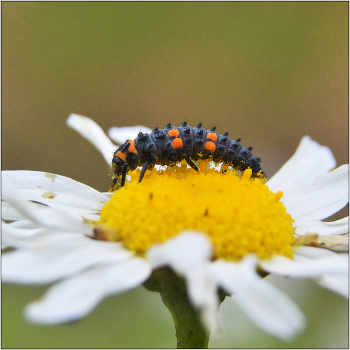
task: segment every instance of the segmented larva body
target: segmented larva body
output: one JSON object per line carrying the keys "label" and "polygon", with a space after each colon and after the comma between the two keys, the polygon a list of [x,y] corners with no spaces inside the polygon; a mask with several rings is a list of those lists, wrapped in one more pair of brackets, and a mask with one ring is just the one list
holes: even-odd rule
{"label": "segmented larva body", "polygon": [[149,134],[140,132],[135,140],[128,140],[118,148],[114,154],[112,161],[112,174],[113,182],[111,190],[115,188],[118,182],[122,188],[125,183],[125,178],[128,170],[135,170],[138,166],[142,166],[139,182],[141,182],[147,169],[152,169],[155,164],[173,166],[178,162],[185,160],[191,167],[197,171],[199,170],[194,161],[196,161],[208,159],[216,163],[221,163],[231,166],[235,169],[243,171],[248,168],[252,168],[252,176],[263,178],[265,175],[260,166],[261,159],[252,155],[252,147],[245,148],[240,144],[241,139],[231,140],[228,136],[228,131],[221,135],[216,132],[216,126],[209,130],[204,129],[201,123],[192,129],[185,121],[180,127],[173,127],[170,123],[163,129],[156,128]]}

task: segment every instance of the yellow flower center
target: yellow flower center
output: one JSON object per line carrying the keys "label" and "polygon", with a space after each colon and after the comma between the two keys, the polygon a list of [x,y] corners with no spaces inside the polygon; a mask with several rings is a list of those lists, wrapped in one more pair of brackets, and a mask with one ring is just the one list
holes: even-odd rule
{"label": "yellow flower center", "polygon": [[99,224],[106,228],[97,234],[98,239],[122,242],[126,248],[142,255],[155,244],[163,243],[185,230],[199,231],[208,236],[212,244],[215,258],[230,260],[238,260],[250,253],[254,253],[260,258],[268,258],[275,254],[289,257],[293,256],[294,229],[292,225],[293,220],[280,200],[283,192],[272,193],[262,179],[251,178],[251,169],[246,170],[240,178],[235,171],[228,171],[223,174],[213,168],[199,173],[182,165],[181,167],[169,167],[164,171],[149,170],[142,182],[138,183],[139,170],[131,173],[132,180],[114,193],[102,209]]}

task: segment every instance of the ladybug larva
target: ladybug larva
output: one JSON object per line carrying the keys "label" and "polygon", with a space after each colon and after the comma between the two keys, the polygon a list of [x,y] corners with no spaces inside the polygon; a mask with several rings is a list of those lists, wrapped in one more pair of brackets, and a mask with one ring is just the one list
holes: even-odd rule
{"label": "ladybug larva", "polygon": [[118,187],[124,187],[126,176],[128,170],[135,170],[138,166],[142,166],[139,182],[141,182],[147,169],[152,169],[155,164],[173,166],[178,162],[185,160],[194,170],[199,171],[198,166],[194,163],[200,160],[208,160],[218,163],[226,164],[225,169],[230,166],[237,170],[243,171],[249,168],[252,170],[252,177],[264,178],[265,175],[260,166],[261,159],[253,156],[252,152],[252,147],[245,148],[240,144],[241,139],[231,140],[228,136],[228,131],[221,135],[216,132],[216,126],[209,130],[204,129],[201,123],[192,128],[185,121],[180,127],[173,127],[170,123],[163,129],[156,128],[149,134],[140,132],[135,140],[128,140],[117,149],[113,156],[112,163],[112,174],[113,182],[111,191]]}

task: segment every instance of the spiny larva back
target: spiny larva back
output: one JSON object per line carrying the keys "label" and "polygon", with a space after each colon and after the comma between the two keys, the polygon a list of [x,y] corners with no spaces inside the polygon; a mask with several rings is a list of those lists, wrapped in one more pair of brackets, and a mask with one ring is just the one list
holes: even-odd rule
{"label": "spiny larva back", "polygon": [[241,139],[231,140],[227,132],[221,135],[216,132],[216,126],[209,130],[204,129],[201,123],[192,128],[185,121],[180,127],[174,127],[169,122],[164,129],[155,128],[150,134],[140,132],[135,140],[128,140],[118,148],[114,154],[112,161],[112,176],[113,182],[111,191],[124,186],[126,177],[128,170],[135,170],[138,166],[142,166],[139,182],[141,182],[147,169],[152,169],[155,164],[173,166],[184,159],[194,170],[199,171],[196,162],[203,160],[208,160],[225,165],[223,172],[230,166],[235,169],[243,171],[249,168],[252,170],[252,177],[266,178],[260,166],[261,159],[252,155],[252,147],[245,148],[240,144]]}

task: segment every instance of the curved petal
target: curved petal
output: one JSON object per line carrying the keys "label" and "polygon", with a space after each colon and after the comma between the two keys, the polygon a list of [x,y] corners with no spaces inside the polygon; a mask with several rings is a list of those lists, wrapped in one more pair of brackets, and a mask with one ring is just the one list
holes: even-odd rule
{"label": "curved petal", "polygon": [[116,265],[108,266],[100,266],[64,281],[50,288],[40,301],[33,302],[25,308],[25,315],[28,320],[39,324],[52,325],[75,321],[83,317],[90,312],[104,298],[112,294],[116,294],[141,285],[151,274],[151,267],[144,259],[134,258]]}
{"label": "curved petal", "polygon": [[323,287],[337,293],[346,298],[348,298],[349,292],[349,288],[348,284],[349,284],[348,276],[343,276],[325,275],[315,281]]}
{"label": "curved petal", "polygon": [[211,255],[211,246],[209,240],[203,234],[187,231],[163,244],[152,247],[148,253],[149,261],[155,268],[165,265],[171,266],[175,272],[182,276],[186,279],[189,298],[193,305],[200,310],[202,320],[209,332],[215,321],[215,316],[219,306],[216,290],[216,285],[210,274],[209,268],[210,264],[209,259]]}
{"label": "curved petal", "polygon": [[285,196],[297,189],[308,187],[319,176],[326,174],[336,166],[336,162],[332,153],[328,147],[319,145],[316,141],[314,141],[308,136],[304,136],[301,141],[295,153],[270,180],[266,183],[273,192],[283,191]]}
{"label": "curved petal", "polygon": [[315,221],[295,223],[296,234],[303,235],[316,233],[321,236],[339,235],[344,234],[349,232],[349,217],[345,217],[345,218],[332,222]]}
{"label": "curved petal", "polygon": [[348,203],[349,199],[348,189],[349,183],[348,168],[348,164],[341,166],[334,170],[322,176],[318,177],[308,189],[302,190],[295,192],[289,196],[283,196],[281,200],[285,206],[288,213],[292,216],[296,223],[296,225],[302,222],[320,220],[326,218],[340,210]]}
{"label": "curved petal", "polygon": [[29,245],[26,240],[30,237],[36,236],[41,237],[41,234],[45,234],[48,230],[38,226],[28,220],[22,220],[14,222],[8,224],[2,221],[2,230],[1,239],[2,249],[10,247],[17,248]]}
{"label": "curved petal", "polygon": [[57,209],[70,212],[83,213],[95,213],[100,210],[105,203],[110,199],[93,188],[64,176],[44,172],[32,171],[2,171],[2,177],[3,181],[10,181],[17,189],[21,190],[23,200],[30,200],[45,204]]}
{"label": "curved petal", "polygon": [[105,159],[108,165],[111,165],[112,158],[115,151],[117,147],[112,143],[104,132],[99,125],[89,118],[79,115],[71,113],[67,120],[67,125],[76,131],[85,138],[93,144],[101,153]]}
{"label": "curved petal", "polygon": [[94,266],[120,262],[131,258],[131,253],[122,248],[119,243],[96,241],[88,238],[80,234],[56,234],[52,233],[49,235],[39,235],[42,237],[33,237],[26,242],[31,249],[22,249],[3,254],[2,259],[2,281],[8,283],[37,284],[50,283],[83,270]]}
{"label": "curved petal", "polygon": [[259,277],[255,270],[256,262],[256,258],[252,256],[248,256],[239,263],[228,262],[224,261],[217,261],[212,264],[212,272],[214,277],[221,286],[230,294],[234,294],[233,299],[246,313],[256,325],[268,333],[284,340],[290,339],[303,329],[305,325],[305,318],[298,308],[290,299],[267,282]]}
{"label": "curved petal", "polygon": [[[1,237],[2,249],[9,247],[16,248],[27,248],[31,247],[35,243],[40,243],[44,236],[52,233],[49,229],[41,228],[37,229],[35,233],[29,232],[29,235],[23,234],[22,235],[17,233],[16,234],[4,228],[4,225]],[[11,253],[4,253],[3,256],[5,256]],[[35,231],[33,230],[21,230],[24,231]]]}
{"label": "curved petal", "polygon": [[297,260],[301,258],[305,257],[309,259],[322,259],[324,258],[337,256],[338,254],[329,250],[311,246],[301,246],[294,249],[295,255],[295,257]]}
{"label": "curved petal", "polygon": [[10,181],[3,181],[3,187],[2,196],[4,200],[8,202],[26,218],[31,220],[37,223],[41,226],[55,230],[70,232],[79,232],[92,235],[93,230],[92,226],[84,222],[82,218],[78,215],[73,213],[60,211],[50,207],[38,204],[25,200],[23,197],[22,191],[17,190]]}
{"label": "curved petal", "polygon": [[[3,247],[26,248],[32,248],[40,250],[49,242],[59,240],[63,240],[73,236],[74,240],[74,234],[70,233],[54,231],[43,227],[38,227],[36,226],[31,228],[26,226],[23,228],[15,224],[23,222],[26,220],[22,221],[15,222],[8,224],[2,221],[2,241]],[[75,236],[85,236],[79,233]]]}
{"label": "curved petal", "polygon": [[24,228],[17,227],[11,224],[8,224],[3,221],[1,222],[2,234],[6,233],[11,236],[17,238],[15,237],[21,238],[30,237],[34,235],[40,234],[44,231],[46,230],[46,229],[42,227]]}
{"label": "curved petal", "polygon": [[100,219],[100,215],[99,214],[87,213],[79,213],[79,215],[83,218],[87,220],[94,221],[98,221]]}
{"label": "curved petal", "polygon": [[[39,228],[41,227],[37,224],[29,220],[18,220],[20,221],[15,221],[7,224],[8,226],[21,229],[34,229]],[[6,203],[5,201],[4,203]]]}
{"label": "curved petal", "polygon": [[25,215],[22,214],[15,208],[9,203],[5,202],[7,201],[2,201],[1,204],[1,215],[3,220],[7,220],[11,221],[14,220],[18,220],[23,221],[27,219]]}
{"label": "curved petal", "polygon": [[320,247],[330,249],[333,251],[342,252],[348,252],[349,250],[349,234],[342,234],[344,235],[330,236],[321,236],[316,239],[316,243],[319,244]]}
{"label": "curved petal", "polygon": [[[276,274],[281,276],[297,278],[318,278],[324,275],[348,275],[348,254],[339,254],[329,251],[323,256],[314,256],[312,251],[310,251],[310,257],[304,255],[305,251],[300,248],[312,248],[314,247],[301,247],[295,249],[295,253],[294,260],[289,259],[281,256],[277,256],[271,260],[259,261],[260,266],[267,272]],[[313,248],[320,252],[321,248]],[[297,254],[299,250],[301,254]]]}
{"label": "curved petal", "polygon": [[113,140],[119,144],[122,144],[126,142],[126,140],[134,140],[137,136],[139,132],[146,133],[150,133],[153,131],[149,128],[144,126],[137,125],[139,126],[127,127],[114,127],[110,128],[108,132],[108,136]]}

